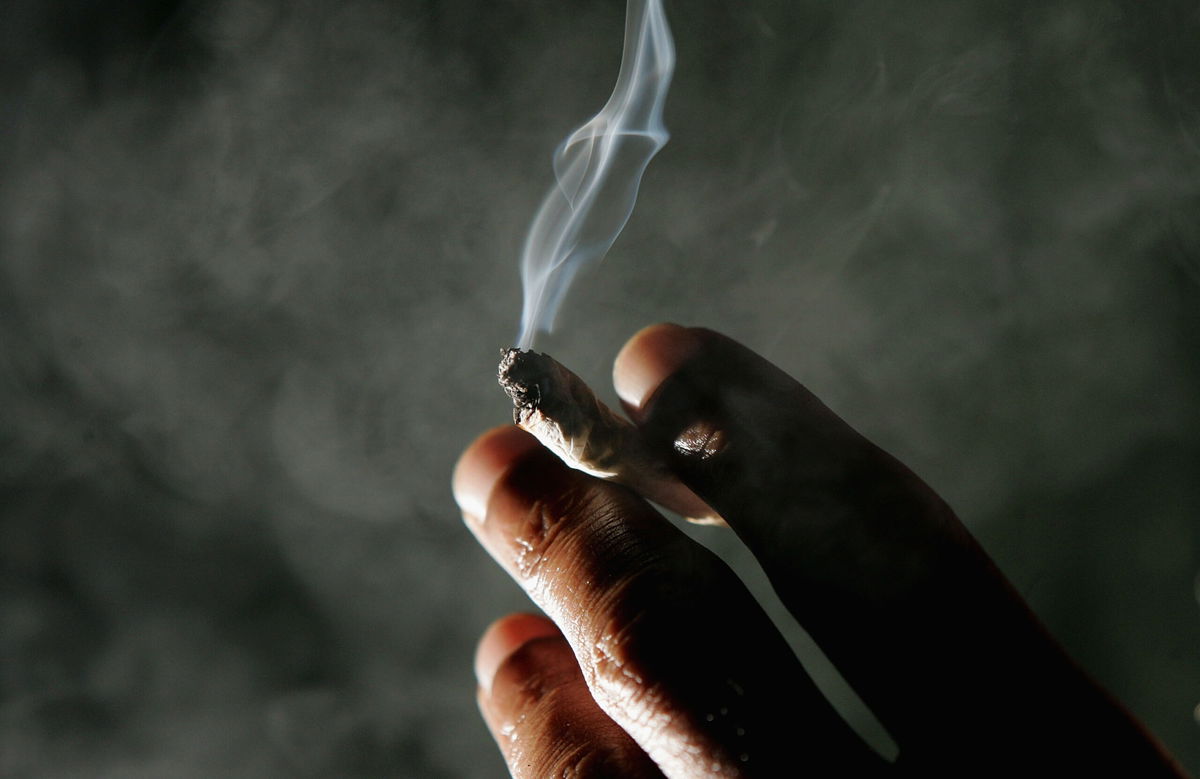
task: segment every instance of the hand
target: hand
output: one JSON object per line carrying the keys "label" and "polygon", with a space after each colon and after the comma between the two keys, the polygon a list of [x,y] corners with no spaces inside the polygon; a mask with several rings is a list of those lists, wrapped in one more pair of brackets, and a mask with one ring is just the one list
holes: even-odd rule
{"label": "hand", "polygon": [[618,394],[649,445],[666,456],[681,479],[720,513],[762,564],[782,600],[898,741],[899,759],[888,764],[862,743],[823,699],[765,613],[730,570],[628,490],[569,469],[517,427],[492,430],[470,446],[456,468],[453,488],[468,525],[483,546],[549,616],[511,615],[490,626],[476,654],[479,707],[514,776],[620,777],[958,775],[1065,775],[1178,776],[1182,773],[1132,718],[1065,656],[944,502],[907,468],[852,430],[801,385],[747,349],[711,331],[661,325],[639,332],[620,353],[614,373]]}

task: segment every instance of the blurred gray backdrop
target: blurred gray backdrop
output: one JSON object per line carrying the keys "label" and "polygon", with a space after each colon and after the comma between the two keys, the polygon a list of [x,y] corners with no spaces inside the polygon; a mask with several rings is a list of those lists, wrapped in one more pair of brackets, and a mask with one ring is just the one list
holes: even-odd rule
{"label": "blurred gray backdrop", "polygon": [[[504,771],[473,708],[473,641],[492,617],[529,605],[463,530],[448,489],[453,460],[474,434],[508,419],[509,406],[492,379],[499,350],[515,336],[519,302],[516,262],[525,228],[551,179],[549,156],[559,139],[604,104],[620,61],[624,0],[298,0],[7,0],[0,20],[0,775],[49,777],[498,776]],[[943,492],[1071,652],[1150,724],[1192,770],[1199,768],[1200,632],[1196,600],[1200,462],[1200,9],[1195,2],[1112,0],[838,2],[671,2],[679,63],[666,117],[674,139],[651,165],[633,219],[606,262],[577,282],[554,335],[538,343],[602,388],[619,345],[640,326],[664,319],[722,329],[775,360]],[[740,567],[747,561],[725,532],[697,532]]]}

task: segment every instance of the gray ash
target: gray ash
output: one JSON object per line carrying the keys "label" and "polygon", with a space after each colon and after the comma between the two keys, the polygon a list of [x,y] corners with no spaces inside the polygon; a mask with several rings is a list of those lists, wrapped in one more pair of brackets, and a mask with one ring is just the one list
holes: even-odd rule
{"label": "gray ash", "polygon": [[515,348],[502,349],[497,376],[500,385],[513,401],[514,406],[513,417],[515,423],[520,424],[533,412],[540,410],[552,416],[563,409],[566,392],[566,375],[575,376],[549,355]]}

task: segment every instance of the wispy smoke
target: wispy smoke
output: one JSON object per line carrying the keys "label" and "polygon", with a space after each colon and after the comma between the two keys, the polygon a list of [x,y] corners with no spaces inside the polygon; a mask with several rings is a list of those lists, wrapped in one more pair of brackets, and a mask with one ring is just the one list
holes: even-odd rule
{"label": "wispy smoke", "polygon": [[662,111],[674,68],[675,50],[661,0],[629,0],[624,53],[616,87],[603,109],[566,138],[555,152],[553,163],[556,182],[546,196],[530,228],[521,259],[524,302],[518,346],[526,350],[532,346],[536,333],[552,329],[556,314],[575,275],[586,262],[603,258],[625,225],[633,209],[643,173],[651,158],[661,149],[669,137],[662,121]]}
{"label": "wispy smoke", "polygon": [[[128,0],[124,3],[4,0],[0,31],[0,777],[496,777],[504,770],[473,703],[470,654],[481,629],[499,614],[530,606],[460,525],[447,480],[462,445],[510,413],[492,379],[497,338],[515,335],[513,260],[550,178],[545,162],[556,141],[603,104],[617,72],[626,6],[617,0]],[[1200,750],[1191,713],[1200,684],[1193,577],[1200,563],[1200,284],[1200,78],[1196,0],[1050,0],[1037,4],[982,0],[665,2],[679,56],[670,95],[671,148],[647,169],[646,194],[598,273],[582,272],[560,313],[555,348],[591,379],[636,326],[665,318],[717,327],[770,354],[842,413],[943,490],[1069,647],[1197,772]],[[652,142],[626,134],[605,193]]]}

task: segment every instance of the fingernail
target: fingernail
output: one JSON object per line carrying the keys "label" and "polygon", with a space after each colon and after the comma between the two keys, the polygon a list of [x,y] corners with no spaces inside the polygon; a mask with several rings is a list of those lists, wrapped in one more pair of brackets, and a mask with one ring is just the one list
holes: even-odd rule
{"label": "fingernail", "polygon": [[455,468],[452,480],[452,488],[455,499],[464,514],[480,522],[485,520],[488,501],[497,480],[524,454],[539,445],[536,439],[518,428],[510,426],[493,430],[479,437],[461,456]]}
{"label": "fingernail", "polygon": [[498,668],[510,655],[523,645],[532,640],[561,635],[553,622],[544,617],[531,614],[514,614],[502,618],[491,624],[482,637],[477,647],[474,663],[475,676],[479,685],[490,696],[493,679]]}
{"label": "fingernail", "polygon": [[633,336],[622,349],[614,362],[613,381],[618,396],[632,414],[640,412],[663,380],[672,374],[697,353],[701,346],[700,336],[693,330],[673,324],[658,324],[645,328]]}

